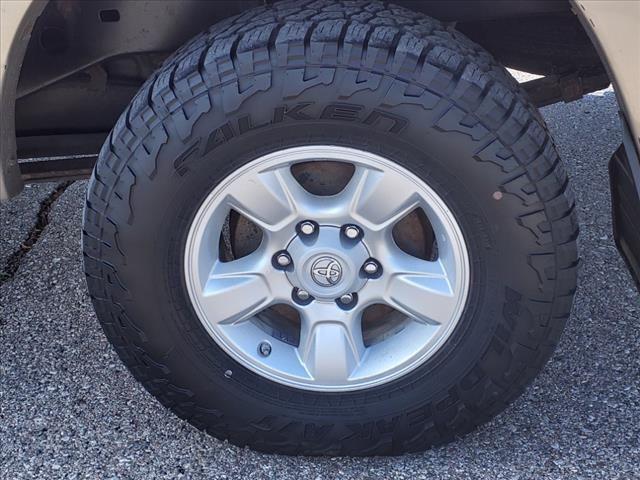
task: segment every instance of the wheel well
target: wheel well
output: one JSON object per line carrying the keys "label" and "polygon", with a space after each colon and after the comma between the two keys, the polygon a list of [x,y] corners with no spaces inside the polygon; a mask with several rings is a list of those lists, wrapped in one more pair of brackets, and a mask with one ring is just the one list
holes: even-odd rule
{"label": "wheel well", "polygon": [[[219,0],[215,2],[192,0],[173,2],[110,0],[82,1],[81,0],[50,1],[36,23],[25,57],[17,90],[16,127],[18,158],[80,154],[95,154],[120,114],[143,82],[170,53],[200,31],[225,18],[270,2],[258,0]],[[451,24],[488,50],[506,66],[546,76],[604,76],[604,69],[597,53],[566,0],[519,0],[511,2],[500,0],[461,0],[456,2],[440,1],[399,0],[395,3],[420,11]],[[557,101],[558,95],[546,96]]]}

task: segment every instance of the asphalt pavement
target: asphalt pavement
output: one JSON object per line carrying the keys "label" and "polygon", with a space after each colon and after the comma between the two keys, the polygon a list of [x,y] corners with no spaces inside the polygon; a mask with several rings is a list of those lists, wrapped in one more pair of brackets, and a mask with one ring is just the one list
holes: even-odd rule
{"label": "asphalt pavement", "polygon": [[[577,102],[546,107],[542,110],[572,179],[577,198],[581,227],[581,258],[580,284],[573,312],[561,342],[553,358],[527,392],[495,420],[457,442],[419,454],[372,458],[301,458],[267,455],[236,447],[207,436],[169,413],[131,377],[110,347],[97,322],[86,290],[80,245],[82,208],[86,182],[78,181],[67,187],[50,184],[29,187],[17,198],[0,207],[0,281],[0,479],[41,478],[92,478],[339,479],[608,479],[640,479],[640,298],[612,240],[607,162],[621,141],[615,97],[611,89],[589,95]],[[15,272],[7,272],[4,265],[12,258]],[[61,195],[48,205],[54,191]],[[23,245],[27,238],[34,240],[33,245]]]}

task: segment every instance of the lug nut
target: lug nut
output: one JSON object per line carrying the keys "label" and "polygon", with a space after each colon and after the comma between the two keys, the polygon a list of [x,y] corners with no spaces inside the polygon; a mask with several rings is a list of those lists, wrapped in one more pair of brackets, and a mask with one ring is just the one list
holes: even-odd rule
{"label": "lug nut", "polygon": [[290,256],[286,253],[281,253],[277,255],[276,260],[277,264],[282,267],[285,267],[291,264],[291,260]]}
{"label": "lug nut", "polygon": [[340,302],[343,304],[350,304],[353,300],[353,295],[349,293],[345,294],[343,294],[340,298]]}
{"label": "lug nut", "polygon": [[309,221],[305,221],[300,224],[300,230],[302,234],[306,235],[310,235],[314,233],[316,228],[314,223]]}
{"label": "lug nut", "polygon": [[304,301],[308,300],[310,298],[310,294],[307,291],[299,289],[298,291],[297,289],[296,295],[299,300]]}
{"label": "lug nut", "polygon": [[368,261],[364,264],[363,268],[364,272],[369,275],[374,275],[378,272],[379,268],[377,263],[373,261]]}
{"label": "lug nut", "polygon": [[270,343],[266,341],[262,341],[258,346],[258,352],[261,356],[265,357],[269,356],[272,350]]}
{"label": "lug nut", "polygon": [[344,232],[345,236],[350,239],[355,239],[359,236],[360,232],[359,228],[355,226],[349,226],[345,227]]}

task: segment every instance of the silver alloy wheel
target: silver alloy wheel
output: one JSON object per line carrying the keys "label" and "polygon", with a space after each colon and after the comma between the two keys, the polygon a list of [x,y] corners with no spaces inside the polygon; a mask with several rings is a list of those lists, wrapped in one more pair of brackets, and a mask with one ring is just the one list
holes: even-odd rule
{"label": "silver alloy wheel", "polygon": [[[188,234],[184,260],[186,286],[196,314],[215,342],[243,366],[273,381],[296,388],[318,391],[348,391],[372,387],[399,378],[423,363],[435,353],[450,336],[462,314],[468,293],[470,269],[468,253],[462,233],[452,213],[440,197],[420,179],[402,167],[378,155],[351,148],[321,145],[290,148],[260,157],[231,174],[213,190],[197,211]],[[354,173],[344,189],[334,196],[317,196],[305,190],[291,172],[292,164],[313,161],[335,161],[353,164]],[[438,258],[434,261],[422,260],[406,253],[397,246],[392,233],[395,224],[416,208],[422,208],[432,226],[438,246]],[[257,249],[245,256],[231,261],[220,261],[220,234],[230,210],[238,212],[262,229],[262,240]],[[276,304],[285,304],[296,309],[300,318],[299,343],[294,346],[268,334],[253,321],[260,312]],[[366,307],[383,303],[407,317],[402,328],[378,342],[367,346],[363,340],[361,318]],[[381,265],[375,278],[368,277],[362,268],[372,257]],[[285,268],[277,268],[274,255],[286,250],[293,262]],[[296,231],[296,227],[308,219],[315,224],[311,234]],[[355,238],[345,235],[345,226],[354,226],[360,230]],[[297,290],[308,292],[308,299],[303,302],[294,295]],[[347,307],[341,299],[352,299]]]}

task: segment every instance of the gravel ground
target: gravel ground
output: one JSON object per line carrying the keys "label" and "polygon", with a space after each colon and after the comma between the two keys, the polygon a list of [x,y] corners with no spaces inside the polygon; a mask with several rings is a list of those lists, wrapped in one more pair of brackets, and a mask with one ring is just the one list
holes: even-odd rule
{"label": "gravel ground", "polygon": [[[0,478],[186,478],[435,479],[539,479],[578,478],[626,479],[640,478],[640,335],[639,325],[640,299],[612,240],[607,162],[621,140],[614,94],[608,89],[568,105],[551,106],[542,110],[573,179],[579,206],[583,263],[574,311],[556,355],[525,394],[495,420],[458,442],[420,454],[386,458],[297,458],[263,455],[224,443],[201,433],[166,411],[129,376],[107,343],[97,323],[85,287],[79,241],[85,182],[76,182],[54,203],[49,223],[33,249],[24,258],[15,276],[0,287]],[[8,253],[19,247],[20,232],[28,232],[37,205],[47,187],[32,187],[10,203],[1,207],[0,268]],[[5,226],[16,221],[23,222],[15,228]]]}

